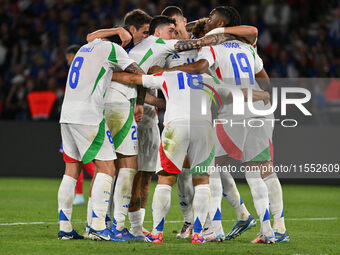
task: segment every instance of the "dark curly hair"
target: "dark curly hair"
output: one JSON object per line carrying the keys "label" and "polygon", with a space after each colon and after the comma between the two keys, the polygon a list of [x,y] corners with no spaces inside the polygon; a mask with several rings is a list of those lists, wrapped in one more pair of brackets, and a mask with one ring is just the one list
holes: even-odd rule
{"label": "dark curly hair", "polygon": [[225,19],[226,23],[225,27],[237,26],[241,25],[241,18],[239,12],[234,8],[230,6],[218,6],[220,7],[216,7],[214,10],[218,12],[219,15]]}

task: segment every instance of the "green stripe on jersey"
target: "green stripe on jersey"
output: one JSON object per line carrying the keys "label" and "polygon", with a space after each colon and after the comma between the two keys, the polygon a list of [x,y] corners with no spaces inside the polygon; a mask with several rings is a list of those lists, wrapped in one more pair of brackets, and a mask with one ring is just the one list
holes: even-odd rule
{"label": "green stripe on jersey", "polygon": [[216,84],[220,84],[220,80],[219,82],[218,78],[216,78],[216,77],[212,75],[213,76],[211,76]]}
{"label": "green stripe on jersey", "polygon": [[249,46],[249,47],[252,52],[254,58],[255,60],[255,52],[252,46]]}
{"label": "green stripe on jersey", "polygon": [[96,136],[89,147],[85,153],[82,158],[82,161],[85,165],[93,160],[94,160],[101,148],[104,142],[105,134],[105,118],[104,118],[99,125],[99,128]]}
{"label": "green stripe on jersey", "polygon": [[91,93],[91,95],[93,94],[100,79],[102,78],[106,71],[105,68],[101,67],[101,69],[96,79],[93,89]]}
{"label": "green stripe on jersey", "polygon": [[265,149],[255,157],[254,158],[250,160],[250,162],[263,161],[267,161],[271,160],[270,152],[270,148],[269,146]]}
{"label": "green stripe on jersey", "polygon": [[142,59],[138,65],[141,66],[153,53],[152,49],[150,48],[147,52],[143,57]]}
{"label": "green stripe on jersey", "polygon": [[210,167],[211,162],[215,155],[215,147],[214,145],[207,159],[193,167],[190,171],[191,174],[205,174],[207,173],[206,170],[209,165]]}
{"label": "green stripe on jersey", "polygon": [[116,56],[116,53],[114,45],[112,43],[112,49],[108,58],[109,61],[116,63],[118,63]]}
{"label": "green stripe on jersey", "polygon": [[165,44],[164,40],[160,38],[159,37],[156,41],[156,43],[161,44]]}
{"label": "green stripe on jersey", "polygon": [[128,134],[131,128],[133,121],[133,105],[134,104],[130,103],[130,112],[127,120],[121,129],[114,135],[113,140],[114,146],[116,150],[121,144],[124,140]]}

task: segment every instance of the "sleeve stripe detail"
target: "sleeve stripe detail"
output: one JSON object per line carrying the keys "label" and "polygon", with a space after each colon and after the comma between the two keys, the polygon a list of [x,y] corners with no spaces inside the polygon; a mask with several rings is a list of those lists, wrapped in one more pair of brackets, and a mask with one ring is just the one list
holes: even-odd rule
{"label": "sleeve stripe detail", "polygon": [[112,49],[108,58],[109,61],[116,63],[118,63],[116,56],[116,53],[114,45],[112,43]]}
{"label": "sleeve stripe detail", "polygon": [[152,49],[150,48],[144,56],[138,65],[141,66],[153,53]]}
{"label": "sleeve stripe detail", "polygon": [[166,93],[167,98],[169,99],[168,92],[165,80],[162,85],[163,88]]}
{"label": "sleeve stripe detail", "polygon": [[97,77],[92,91],[91,94],[91,96],[94,92],[100,79],[102,78],[106,71],[104,67],[101,67],[101,69]]}
{"label": "sleeve stripe detail", "polygon": [[210,46],[210,49],[212,53],[214,61],[216,60],[216,56],[214,50],[212,46]]}

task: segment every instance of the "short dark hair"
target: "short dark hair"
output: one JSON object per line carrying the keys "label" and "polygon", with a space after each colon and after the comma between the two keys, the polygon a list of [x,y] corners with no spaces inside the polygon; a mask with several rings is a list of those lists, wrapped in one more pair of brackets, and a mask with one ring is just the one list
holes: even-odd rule
{"label": "short dark hair", "polygon": [[176,27],[176,21],[173,19],[169,17],[162,15],[157,15],[151,20],[149,29],[149,33],[150,35],[154,35],[155,31],[155,29],[161,25],[172,24],[174,24]]}
{"label": "short dark hair", "polygon": [[68,47],[67,48],[65,51],[65,55],[68,54],[76,54],[80,48],[80,45],[72,45]]}
{"label": "short dark hair", "polygon": [[161,15],[162,15],[166,16],[171,17],[175,15],[183,17],[183,13],[181,9],[179,7],[175,6],[168,6],[162,11]]}
{"label": "short dark hair", "polygon": [[129,26],[133,25],[137,30],[142,26],[145,24],[149,24],[151,22],[152,18],[152,17],[142,10],[140,9],[136,9],[134,10],[129,12],[125,15],[124,20],[124,25],[129,27]]}
{"label": "short dark hair", "polygon": [[234,8],[230,6],[220,6],[213,9],[216,11],[225,19],[227,23],[226,23],[225,27],[237,26],[241,25],[241,18],[239,12]]}

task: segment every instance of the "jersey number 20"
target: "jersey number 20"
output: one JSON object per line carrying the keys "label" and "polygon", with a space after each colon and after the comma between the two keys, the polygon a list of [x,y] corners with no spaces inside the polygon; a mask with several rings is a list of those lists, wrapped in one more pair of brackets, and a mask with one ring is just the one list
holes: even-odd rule
{"label": "jersey number 20", "polygon": [[74,89],[77,87],[79,79],[79,72],[82,66],[84,59],[83,57],[79,57],[78,55],[78,57],[74,59],[71,69],[69,77],[69,83],[71,88]]}

